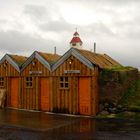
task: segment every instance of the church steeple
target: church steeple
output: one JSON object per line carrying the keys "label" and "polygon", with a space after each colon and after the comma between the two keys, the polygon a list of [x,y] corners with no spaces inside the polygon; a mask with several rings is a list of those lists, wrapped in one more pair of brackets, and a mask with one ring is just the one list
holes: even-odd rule
{"label": "church steeple", "polygon": [[82,49],[83,45],[82,47],[83,43],[80,38],[79,33],[78,34],[77,29],[76,31],[73,35],[73,37],[71,41],[70,42],[70,47],[77,48],[78,49]]}

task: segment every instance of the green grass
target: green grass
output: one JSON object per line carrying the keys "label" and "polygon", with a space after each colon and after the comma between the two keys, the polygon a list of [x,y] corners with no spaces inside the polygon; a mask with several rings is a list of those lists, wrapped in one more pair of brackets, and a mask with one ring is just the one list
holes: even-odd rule
{"label": "green grass", "polygon": [[96,118],[106,118],[104,119],[108,118],[123,119],[127,119],[140,121],[140,77],[139,79],[135,81],[124,95],[120,101],[119,104],[121,104],[123,106],[128,108],[128,111],[124,112],[123,112],[116,114],[110,115],[112,114],[106,115],[97,115]]}
{"label": "green grass", "polygon": [[133,83],[133,84],[124,95],[121,100],[120,103],[121,104],[128,107],[130,110],[135,111],[140,111],[140,77],[138,80]]}
{"label": "green grass", "polygon": [[106,71],[127,71],[135,69],[136,68],[134,68],[130,66],[125,66],[127,67],[121,66],[117,67],[115,67],[107,68],[103,69]]}
{"label": "green grass", "polygon": [[115,118],[120,119],[126,119],[131,120],[140,121],[140,112],[131,112],[127,113],[124,112],[116,114]]}
{"label": "green grass", "polygon": [[107,68],[103,69],[101,73],[100,74],[100,81],[103,85],[104,84],[107,82],[105,81],[111,79],[116,81],[117,82],[121,84],[124,84],[128,79],[131,74],[131,71],[136,70],[135,68],[129,66],[125,67],[121,66],[119,67],[115,67]]}

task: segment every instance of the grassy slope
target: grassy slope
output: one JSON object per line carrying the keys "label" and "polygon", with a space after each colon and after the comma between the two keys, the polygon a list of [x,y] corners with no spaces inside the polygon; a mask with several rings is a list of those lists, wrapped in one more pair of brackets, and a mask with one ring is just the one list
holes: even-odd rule
{"label": "grassy slope", "polygon": [[134,111],[135,112],[124,113],[126,112],[122,113],[124,112],[115,115],[115,118],[120,118],[133,120],[138,121],[140,121],[140,77],[129,89],[127,93],[126,92],[124,96],[120,102],[122,105],[127,106],[130,111]]}
{"label": "grassy slope", "polygon": [[125,93],[125,94],[121,100],[120,102],[123,106],[124,105],[133,110],[134,108],[134,111],[138,111],[136,110],[140,111],[140,77],[129,89],[127,93]]}
{"label": "grassy slope", "polygon": [[134,111],[135,112],[130,112],[126,113],[124,112],[116,114],[106,115],[97,115],[97,118],[115,118],[128,119],[133,120],[140,121],[140,77],[129,89],[124,95],[120,102],[121,105],[128,107],[128,108],[130,111]]}

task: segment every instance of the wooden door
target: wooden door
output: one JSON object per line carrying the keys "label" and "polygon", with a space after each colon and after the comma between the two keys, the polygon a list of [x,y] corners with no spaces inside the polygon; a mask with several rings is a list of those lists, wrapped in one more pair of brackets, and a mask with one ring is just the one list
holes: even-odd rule
{"label": "wooden door", "polygon": [[18,94],[19,88],[18,90],[19,86],[19,83],[18,78],[11,78],[11,92],[10,90],[11,94],[11,107],[16,108],[18,108]]}
{"label": "wooden door", "polygon": [[90,78],[86,77],[81,77],[83,78],[79,78],[79,113],[83,115],[91,115],[91,95],[90,82]]}
{"label": "wooden door", "polygon": [[45,111],[49,111],[49,105],[50,107],[49,102],[50,104],[49,97],[49,78],[41,78],[41,110]]}

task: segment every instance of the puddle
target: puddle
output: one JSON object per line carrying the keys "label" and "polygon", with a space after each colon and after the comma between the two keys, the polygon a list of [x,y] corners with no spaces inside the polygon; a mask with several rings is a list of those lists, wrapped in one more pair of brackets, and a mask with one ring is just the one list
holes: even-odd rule
{"label": "puddle", "polygon": [[101,120],[97,119],[97,120],[90,118],[85,118],[73,117],[57,115],[53,115],[39,112],[33,112],[23,111],[11,110],[7,109],[9,110],[0,110],[0,140],[60,140],[67,140],[65,139],[72,140],[121,140],[125,139],[129,140],[133,139],[138,140],[140,139],[140,124],[139,122],[120,120],[109,119],[107,120]]}

